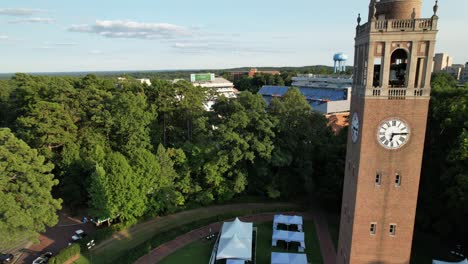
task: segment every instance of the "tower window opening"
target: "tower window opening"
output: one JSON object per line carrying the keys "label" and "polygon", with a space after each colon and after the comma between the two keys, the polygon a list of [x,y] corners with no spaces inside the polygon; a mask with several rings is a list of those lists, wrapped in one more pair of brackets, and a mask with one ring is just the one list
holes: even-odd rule
{"label": "tower window opening", "polygon": [[398,172],[395,176],[395,186],[397,187],[401,186],[401,176]]}
{"label": "tower window opening", "polygon": [[374,59],[373,77],[373,87],[380,87],[381,85],[381,64],[382,58],[380,57]]}
{"label": "tower window opening", "polygon": [[396,234],[396,224],[391,224],[390,227],[390,231],[389,229],[390,236],[395,236]]}
{"label": "tower window opening", "polygon": [[422,72],[423,58],[418,58],[417,62],[416,71],[415,82],[414,87],[416,88],[420,88],[421,86],[421,81],[423,73]]}
{"label": "tower window opening", "polygon": [[406,51],[402,49],[397,49],[392,53],[390,63],[390,72],[389,83],[390,87],[397,88],[405,87],[406,85],[407,65],[408,59],[408,55]]}
{"label": "tower window opening", "polygon": [[375,235],[376,233],[377,223],[373,222],[374,223],[371,223],[370,229],[370,233],[371,235]]}
{"label": "tower window opening", "polygon": [[381,173],[377,173],[375,177],[375,184],[376,186],[380,186],[381,184],[381,180],[382,176],[381,178]]}

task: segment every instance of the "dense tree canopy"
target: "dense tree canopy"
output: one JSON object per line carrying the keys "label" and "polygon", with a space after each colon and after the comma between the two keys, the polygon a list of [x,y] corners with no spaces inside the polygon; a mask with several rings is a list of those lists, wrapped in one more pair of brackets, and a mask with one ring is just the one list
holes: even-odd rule
{"label": "dense tree canopy", "polygon": [[58,220],[56,212],[61,208],[61,201],[52,197],[51,192],[53,186],[57,185],[58,182],[51,173],[54,166],[50,163],[45,161],[45,157],[38,155],[37,150],[30,148],[24,141],[17,139],[9,129],[4,128],[0,128],[0,238],[0,249],[24,239],[30,239],[36,237],[38,232],[43,232],[47,226],[52,226],[56,224]]}
{"label": "dense tree canopy", "polygon": [[468,238],[468,229],[466,225],[468,221],[468,129],[468,85],[459,88],[456,81],[451,75],[445,74],[434,75],[433,86],[426,140],[418,211],[417,218],[422,227],[433,232],[434,231],[447,238],[457,238],[461,240]]}
{"label": "dense tree canopy", "polygon": [[[235,99],[219,97],[211,112],[204,111],[203,104],[212,94],[208,91],[184,81],[175,83],[152,78],[152,86],[143,85],[129,78],[125,82],[90,75],[83,77],[51,77],[17,74],[10,80],[0,82],[1,126],[11,128],[1,130],[1,198],[7,202],[0,206],[0,235],[16,230],[8,244],[21,237],[30,236],[56,222],[55,212],[60,206],[60,201],[52,199],[51,192],[63,199],[66,206],[72,209],[89,206],[96,217],[117,217],[123,220],[133,220],[145,215],[157,215],[171,212],[181,207],[229,200],[237,195],[250,194],[273,198],[319,200],[339,210],[341,200],[347,129],[336,135],[331,132],[324,117],[316,113],[297,89],[290,89],[284,97],[273,100],[268,108],[262,97],[255,93],[259,86],[265,84],[290,84],[292,73],[286,71],[280,76],[256,76],[244,81],[247,88]],[[468,221],[467,201],[468,113],[468,87],[457,87],[456,82],[445,75],[434,78],[433,98],[431,102],[417,219],[423,228],[450,235],[468,236],[463,224]],[[26,183],[11,179],[12,175],[25,175]],[[16,192],[29,197],[23,200],[15,200]],[[36,212],[42,206],[48,209]],[[32,208],[28,203],[40,205]]]}

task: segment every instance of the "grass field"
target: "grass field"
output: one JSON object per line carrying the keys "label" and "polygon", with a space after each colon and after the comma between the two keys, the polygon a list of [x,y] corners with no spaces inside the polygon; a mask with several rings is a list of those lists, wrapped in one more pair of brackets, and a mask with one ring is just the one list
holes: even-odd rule
{"label": "grass field", "polygon": [[215,241],[214,240],[210,242],[211,243],[198,241],[187,246],[159,262],[161,264],[182,264],[186,263],[197,264],[206,264],[209,262],[211,254]]}
{"label": "grass field", "polygon": [[[159,263],[166,264],[183,264],[187,263],[196,264],[205,264],[209,261],[214,242],[210,243],[205,243],[198,241],[187,246],[169,256]],[[266,223],[256,224],[258,232],[257,239],[257,264],[270,264],[271,252],[287,252],[287,250],[271,246],[272,230],[272,222],[268,222]],[[323,263],[314,224],[311,220],[304,223],[304,231],[306,235],[306,250],[308,262],[314,264],[318,264]],[[298,253],[291,250],[290,253]]]}

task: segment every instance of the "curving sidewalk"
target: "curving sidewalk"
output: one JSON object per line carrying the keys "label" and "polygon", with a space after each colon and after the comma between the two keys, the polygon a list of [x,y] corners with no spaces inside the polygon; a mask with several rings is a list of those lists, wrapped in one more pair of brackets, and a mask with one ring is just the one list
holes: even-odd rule
{"label": "curving sidewalk", "polygon": [[[223,222],[217,222],[207,226],[197,229],[191,231],[157,247],[148,254],[142,257],[135,262],[137,264],[150,264],[157,263],[166,257],[187,245],[203,238],[209,235],[211,229],[211,232],[219,232]],[[325,219],[321,213],[314,214],[308,213],[299,213],[307,220],[314,220],[323,259],[325,264],[335,264],[335,250],[329,233],[327,224]],[[243,221],[259,223],[264,222],[272,221],[274,214],[295,214],[295,212],[276,212],[274,213],[263,213],[239,218]]]}

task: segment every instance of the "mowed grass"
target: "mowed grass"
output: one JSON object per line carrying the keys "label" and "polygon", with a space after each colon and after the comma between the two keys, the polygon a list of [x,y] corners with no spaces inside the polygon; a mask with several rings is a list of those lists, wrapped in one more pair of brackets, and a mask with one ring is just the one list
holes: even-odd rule
{"label": "mowed grass", "polygon": [[209,262],[211,254],[215,241],[213,240],[210,242],[206,242],[198,241],[188,245],[167,257],[158,263],[162,264],[184,264],[188,263],[195,264],[205,264]]}
{"label": "mowed grass", "polygon": [[194,209],[155,219],[138,224],[135,226],[115,234],[111,238],[99,243],[92,252],[85,254],[88,259],[92,259],[94,263],[112,263],[124,252],[150,239],[155,236],[168,230],[172,229],[197,221],[226,213],[239,212],[239,215],[247,215],[257,211],[277,211],[283,209],[290,209],[298,206],[290,203],[254,203],[250,204],[240,204],[216,206]]}
{"label": "mowed grass", "polygon": [[[271,252],[279,252],[300,253],[295,250],[290,249],[289,251],[283,248],[279,247],[272,247],[273,222],[268,222],[256,225],[258,229],[257,244],[257,264],[267,264],[271,263]],[[314,264],[319,264],[323,263],[322,256],[321,257],[320,247],[317,236],[314,223],[313,221],[305,221],[303,227],[305,234],[305,242],[307,258],[308,262]]]}
{"label": "mowed grass", "polygon": [[[197,241],[177,251],[161,261],[162,264],[184,264],[188,263],[195,264],[203,264],[208,263],[214,244],[214,240],[212,243],[208,243]],[[257,231],[257,257],[256,264],[269,264],[271,260],[271,252],[288,252],[287,250],[279,247],[271,247],[272,237],[272,222],[265,222],[267,223],[255,224]],[[314,224],[312,221],[306,221],[304,225],[304,229],[306,237],[306,251],[308,262],[314,264],[319,264],[323,263]],[[296,251],[290,250],[289,253],[299,253]]]}

